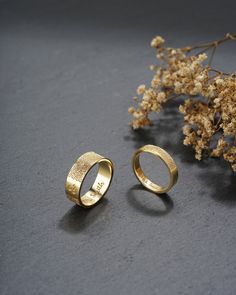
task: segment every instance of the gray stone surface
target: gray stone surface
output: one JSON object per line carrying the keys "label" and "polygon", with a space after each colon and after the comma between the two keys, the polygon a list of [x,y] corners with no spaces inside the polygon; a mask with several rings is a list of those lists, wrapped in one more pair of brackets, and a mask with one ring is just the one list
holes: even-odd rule
{"label": "gray stone surface", "polygon": [[[236,238],[235,215],[236,211],[235,178],[224,161],[209,160],[199,163],[195,162],[192,150],[182,146],[181,124],[182,120],[177,111],[178,102],[171,103],[153,127],[144,131],[132,132],[128,125],[130,119],[127,113],[137,84],[150,81],[151,74],[146,67],[155,60],[154,53],[149,47],[149,40],[156,34],[162,34],[172,46],[181,46],[217,38],[235,29],[235,1],[177,1],[173,3],[156,1],[61,1],[0,1],[1,13],[0,21],[1,57],[0,76],[1,102],[0,115],[1,148],[0,171],[1,195],[1,295],[76,294],[90,295],[97,294],[151,294],[205,294],[234,295],[236,286]],[[92,210],[85,211],[75,206],[64,196],[64,184],[67,171],[78,156],[91,149],[114,160],[115,173],[112,185],[104,200]],[[130,158],[136,148],[147,143],[157,144],[167,149],[174,157],[179,167],[179,182],[163,200],[140,188],[131,170]],[[231,44],[218,51],[216,67],[229,71],[235,70],[235,45]]]}

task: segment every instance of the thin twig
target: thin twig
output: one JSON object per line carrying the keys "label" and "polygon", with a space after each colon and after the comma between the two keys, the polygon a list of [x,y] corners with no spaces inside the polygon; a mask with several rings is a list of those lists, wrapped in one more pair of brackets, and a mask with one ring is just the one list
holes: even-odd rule
{"label": "thin twig", "polygon": [[210,56],[208,65],[211,66],[212,61],[217,47],[215,46],[214,46],[212,51],[211,56]]}
{"label": "thin twig", "polygon": [[205,43],[198,45],[188,47],[184,48],[185,50],[189,52],[190,51],[201,48],[210,48],[215,46],[219,46],[218,45],[230,40],[236,40],[236,33],[234,34],[227,33],[225,37],[221,39],[211,42]]}
{"label": "thin twig", "polygon": [[229,76],[233,75],[228,73],[222,72],[221,71],[211,68],[207,69],[210,71],[208,72],[214,72],[221,75],[225,76]]}

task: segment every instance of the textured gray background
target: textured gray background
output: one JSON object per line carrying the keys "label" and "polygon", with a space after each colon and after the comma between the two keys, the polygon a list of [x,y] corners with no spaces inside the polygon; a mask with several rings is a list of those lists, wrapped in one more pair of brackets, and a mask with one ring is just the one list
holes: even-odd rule
{"label": "textured gray background", "polygon": [[[155,61],[154,51],[149,48],[150,39],[157,34],[163,35],[171,46],[181,46],[219,38],[227,32],[235,31],[235,1],[142,1],[59,1],[0,1],[0,38],[1,62],[0,69],[1,107],[0,111],[1,151],[0,169],[1,197],[1,294],[15,295],[34,294],[123,294],[175,294],[207,294],[232,295],[236,293],[236,215],[235,177],[223,161],[209,160],[199,163],[195,161],[191,148],[183,147],[181,129],[182,120],[177,111],[178,102],[171,103],[153,127],[145,131],[132,132],[128,125],[130,119],[127,112],[137,85],[142,82],[147,82],[152,78],[147,66]],[[64,195],[64,182],[68,169],[79,155],[92,149],[114,160],[115,170],[114,181],[104,201],[91,210],[85,211],[73,205]],[[155,143],[167,149],[174,157],[179,167],[180,176],[177,186],[162,200],[141,189],[131,171],[130,158],[135,148],[148,143]],[[218,50],[216,66],[226,71],[235,71],[235,43]]]}

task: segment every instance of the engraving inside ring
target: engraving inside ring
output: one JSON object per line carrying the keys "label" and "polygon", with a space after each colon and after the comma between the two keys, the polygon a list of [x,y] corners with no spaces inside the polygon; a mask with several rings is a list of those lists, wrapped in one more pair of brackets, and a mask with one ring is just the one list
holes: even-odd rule
{"label": "engraving inside ring", "polygon": [[[101,198],[106,192],[110,184],[112,176],[112,169],[111,165],[109,161],[103,160],[91,168],[85,178],[83,183],[81,187],[81,194],[82,192],[81,200],[84,206],[91,206],[98,202]],[[92,175],[93,175],[93,179],[96,177],[94,182],[87,191],[83,195],[84,187],[88,186],[85,184],[90,180]],[[94,172],[96,171],[95,167],[98,167],[97,171],[97,175],[95,176],[94,177]]]}
{"label": "engraving inside ring", "polygon": [[157,156],[152,154],[148,152],[142,152],[137,156],[134,164],[135,164],[137,175],[140,180],[145,186],[154,191],[161,190],[169,186],[170,176],[169,171],[166,165],[162,159]]}

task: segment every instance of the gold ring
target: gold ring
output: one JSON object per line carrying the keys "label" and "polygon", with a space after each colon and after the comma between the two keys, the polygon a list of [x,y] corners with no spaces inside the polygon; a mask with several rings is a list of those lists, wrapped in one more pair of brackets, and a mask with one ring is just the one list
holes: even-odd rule
{"label": "gold ring", "polygon": [[[141,183],[143,185],[148,189],[153,192],[160,194],[166,193],[167,192],[174,186],[177,181],[178,177],[178,170],[176,165],[174,161],[170,155],[164,150],[159,147],[152,145],[146,145],[140,148],[134,153],[132,161],[133,170],[137,178]],[[156,184],[149,180],[145,175],[140,165],[139,157],[142,152],[149,153],[150,153],[156,156],[162,160],[167,167],[170,175],[169,184],[165,187]]]}
{"label": "gold ring", "polygon": [[[67,196],[70,200],[83,207],[88,208],[93,206],[104,196],[108,189],[112,180],[113,174],[113,163],[108,159],[96,153],[91,151],[86,153],[79,157],[70,170],[66,180],[65,191]],[[82,185],[85,178],[88,173],[97,163],[99,165],[98,172],[95,180],[89,191],[82,196],[80,194]]]}

